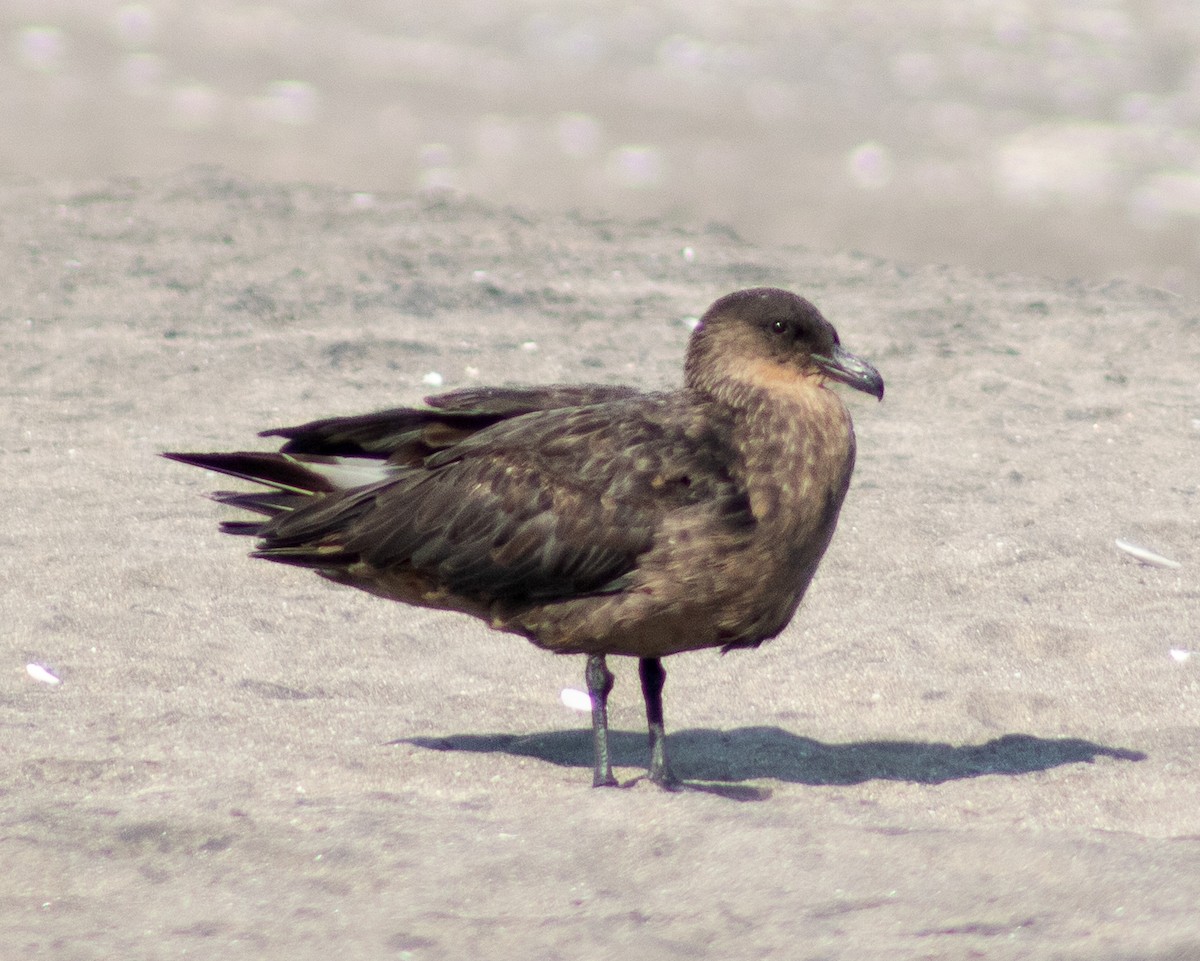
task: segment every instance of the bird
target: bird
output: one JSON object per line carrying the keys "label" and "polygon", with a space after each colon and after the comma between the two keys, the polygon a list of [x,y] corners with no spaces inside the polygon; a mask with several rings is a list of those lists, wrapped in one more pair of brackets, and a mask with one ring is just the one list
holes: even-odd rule
{"label": "bird", "polygon": [[620,385],[568,384],[464,388],[426,398],[425,405],[317,420],[259,434],[284,439],[278,450],[213,453],[165,452],[162,456],[261,485],[255,492],[217,491],[212,498],[256,516],[222,523],[223,532],[257,538],[252,557],[313,570],[328,580],[402,603],[464,613],[554,653],[583,655],[592,713],[593,786],[615,786],[606,709],[614,681],[606,656],[637,657],[648,728],[648,780],[670,791],[686,785],[668,761],[662,697],[666,656],[694,650],[754,648],[779,634],[792,619],[833,536],[855,463],[856,443],[851,417],[833,382],[883,400],[884,379],[872,364],[842,347],[837,331],[809,300],[783,289],[759,286],[722,296],[701,316],[687,343],[681,387],[655,392]]}

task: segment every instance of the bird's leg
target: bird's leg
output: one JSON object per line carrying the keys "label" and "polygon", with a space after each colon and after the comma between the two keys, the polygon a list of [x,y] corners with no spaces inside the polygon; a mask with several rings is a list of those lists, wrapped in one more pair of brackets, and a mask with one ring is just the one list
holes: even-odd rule
{"label": "bird's leg", "polygon": [[614,675],[607,669],[605,655],[589,655],[587,662],[585,677],[592,706],[594,749],[594,787],[617,786],[618,782],[613,775],[608,738],[607,711],[607,699],[614,683]]}
{"label": "bird's leg", "polygon": [[671,770],[667,759],[662,701],[662,691],[666,677],[666,672],[659,658],[640,658],[639,669],[648,722],[650,755],[649,774],[651,781],[666,789],[673,789],[682,783]]}

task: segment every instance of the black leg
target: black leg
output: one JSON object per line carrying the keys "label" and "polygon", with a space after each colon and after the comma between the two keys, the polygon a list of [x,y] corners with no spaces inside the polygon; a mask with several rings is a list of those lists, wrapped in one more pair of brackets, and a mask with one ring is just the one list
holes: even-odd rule
{"label": "black leg", "polygon": [[662,701],[662,690],[667,676],[659,658],[640,658],[639,669],[648,722],[650,754],[649,777],[655,783],[666,789],[673,789],[682,783],[670,769],[667,759]]}
{"label": "black leg", "polygon": [[607,698],[613,687],[614,677],[607,667],[604,655],[589,655],[587,663],[585,677],[592,705],[594,749],[594,787],[617,786],[619,782],[613,777],[608,739],[607,714]]}

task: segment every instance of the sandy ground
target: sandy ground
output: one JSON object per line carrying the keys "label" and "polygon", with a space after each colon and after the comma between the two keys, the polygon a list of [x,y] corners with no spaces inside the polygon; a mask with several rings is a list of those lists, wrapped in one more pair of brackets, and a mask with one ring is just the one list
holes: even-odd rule
{"label": "sandy ground", "polygon": [[[1200,957],[1200,647],[1197,530],[1200,453],[1200,323],[1196,303],[1138,286],[1072,284],[748,245],[726,231],[644,222],[541,218],[471,202],[358,195],[325,188],[263,186],[209,170],[144,181],[1,185],[0,257],[6,278],[0,346],[3,672],[0,693],[0,941],[10,957],[97,958],[892,958],[1182,959]],[[619,660],[612,709],[622,790],[591,790],[587,719],[562,707],[560,690],[582,685],[582,659],[554,657],[460,617],[403,608],[245,557],[245,543],[218,535],[212,476],[158,459],[158,450],[247,447],[259,428],[416,401],[442,384],[595,380],[658,387],[676,383],[690,318],[723,292],[765,282],[806,293],[888,380],[884,404],[853,396],[861,458],[837,538],[795,624],[760,652],[686,655],[668,661],[667,720],[678,769],[708,789],[668,795],[639,780],[645,730],[633,664]],[[1146,567],[1113,547],[1123,537],[1181,562],[1179,568]],[[27,663],[52,671],[60,685],[33,679]]]}

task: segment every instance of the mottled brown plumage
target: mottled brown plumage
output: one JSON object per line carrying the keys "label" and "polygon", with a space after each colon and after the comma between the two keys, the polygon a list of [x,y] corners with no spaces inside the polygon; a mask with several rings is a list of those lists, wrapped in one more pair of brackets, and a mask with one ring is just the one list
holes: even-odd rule
{"label": "mottled brown plumage", "polygon": [[468,389],[428,398],[428,409],[403,408],[265,432],[286,439],[278,453],[166,454],[171,458],[264,484],[268,493],[218,493],[217,499],[265,516],[266,520],[228,522],[224,530],[258,537],[257,557],[313,569],[332,580],[407,603],[465,612],[555,652],[588,655],[587,681],[593,699],[597,785],[614,783],[608,755],[605,702],[613,681],[603,658],[610,653],[638,657],[651,734],[651,778],[667,787],[677,783],[666,761],[661,702],[662,656],[703,648],[753,647],[779,633],[793,616],[833,533],[854,464],[855,442],[850,417],[828,378],[882,398],[883,382],[875,368],[841,349],[835,330],[808,301],[786,291],[758,287],[721,298],[706,312],[688,344],[683,388],[662,394],[598,385]]}

